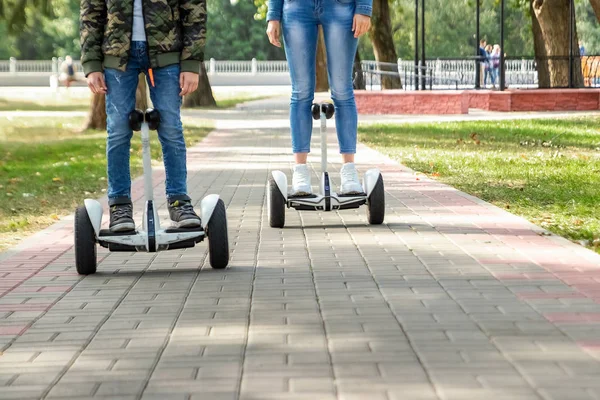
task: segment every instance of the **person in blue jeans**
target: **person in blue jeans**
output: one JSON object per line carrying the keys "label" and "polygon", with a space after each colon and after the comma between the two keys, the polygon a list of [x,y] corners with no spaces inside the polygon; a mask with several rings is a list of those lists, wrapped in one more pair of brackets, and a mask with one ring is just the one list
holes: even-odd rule
{"label": "person in blue jeans", "polygon": [[341,169],[341,181],[340,194],[359,193],[363,191],[354,162],[357,142],[357,110],[354,95],[352,72],[359,37],[368,31],[371,24],[372,0],[269,0],[267,17],[268,23],[267,34],[271,43],[277,47],[281,47],[280,37],[282,33],[292,82],[292,90],[290,115],[292,144],[295,161],[293,172],[292,187],[294,194],[303,195],[312,193],[311,176],[306,164],[310,146],[313,123],[311,112],[311,107],[314,97],[316,78],[316,56],[319,24],[323,27],[324,36],[327,52],[328,72],[332,98],[336,111],[336,124],[340,151],[344,163]]}
{"label": "person in blue jeans", "polygon": [[[147,78],[154,108],[160,112],[161,121],[158,130],[158,136],[162,147],[166,178],[166,191],[169,214],[175,228],[193,228],[201,226],[201,220],[195,212],[187,192],[186,145],[184,139],[180,111],[183,96],[196,90],[205,39],[206,5],[204,0],[180,0],[177,13],[172,12],[167,0],[154,0],[150,3],[139,0],[117,2],[107,9],[105,0],[82,0],[81,25],[82,51],[82,61],[91,92],[106,95],[107,133],[108,194],[110,210],[110,230],[114,232],[130,231],[135,229],[131,196],[130,155],[130,144],[133,133],[129,125],[129,115],[135,108],[139,73],[144,73],[148,78],[152,70],[153,80]],[[132,24],[122,24],[123,20],[132,20]]]}

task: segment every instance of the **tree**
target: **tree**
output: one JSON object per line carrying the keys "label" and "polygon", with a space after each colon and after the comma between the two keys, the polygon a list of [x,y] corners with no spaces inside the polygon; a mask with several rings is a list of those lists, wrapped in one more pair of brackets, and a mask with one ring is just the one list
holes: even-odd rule
{"label": "tree", "polygon": [[[392,63],[396,64],[398,59],[393,40],[391,26],[389,4],[389,0],[373,0],[372,26],[369,33],[371,39],[373,43],[375,58],[378,62]],[[382,89],[397,89],[402,87],[401,81],[399,76],[389,75],[382,75],[381,80]]]}
{"label": "tree", "polygon": [[353,70],[353,81],[354,89],[359,90],[366,90],[366,84],[362,68],[361,59],[359,52],[356,52]]}
{"label": "tree", "polygon": [[[531,0],[531,6],[534,38],[538,68],[540,87],[567,87],[569,83],[569,48],[569,30],[570,0]],[[583,77],[579,53],[576,24],[573,33],[572,53],[573,67],[573,85],[578,88],[583,86]]]}
{"label": "tree", "polygon": [[83,129],[86,130],[106,130],[107,124],[106,105],[105,94],[93,94],[89,109],[88,115],[84,124]]}
{"label": "tree", "polygon": [[592,7],[599,22],[600,22],[600,0],[590,0],[590,3]]}
{"label": "tree", "polygon": [[[90,103],[89,112],[83,127],[84,130],[106,130],[107,125],[106,104],[105,94],[94,94]],[[146,78],[144,74],[140,74],[138,77],[138,86],[136,90],[136,109],[145,110],[149,107]]]}
{"label": "tree", "polygon": [[216,107],[216,102],[212,92],[212,90],[206,69],[205,68],[204,63],[201,63],[201,70],[199,76],[199,84],[197,90],[192,93],[184,98],[184,107]]}
{"label": "tree", "polygon": [[329,89],[328,75],[327,64],[327,57],[326,48],[323,30],[321,26],[319,26],[319,30],[317,46],[316,69],[316,83],[315,92],[327,92]]}
{"label": "tree", "polygon": [[[327,71],[327,67],[325,43],[321,26],[319,29],[319,36],[317,46],[316,75],[316,91],[320,92],[329,90],[329,85]],[[254,3],[257,8],[257,10],[255,18],[259,20],[264,20],[268,11],[267,6],[267,0],[254,0]]]}
{"label": "tree", "polygon": [[284,52],[270,44],[265,33],[265,20],[255,20],[257,8],[251,1],[245,0],[232,4],[231,0],[208,0],[207,5],[208,17],[207,28],[208,34],[206,42],[206,50],[205,54],[207,59],[212,58],[223,60],[249,60],[253,58],[260,60],[285,60]]}
{"label": "tree", "polygon": [[49,0],[0,0],[0,21],[4,21],[6,22],[9,34],[15,34],[21,31],[26,24],[30,15],[27,11],[33,11],[44,16],[53,16],[53,11],[52,7],[53,1]]}

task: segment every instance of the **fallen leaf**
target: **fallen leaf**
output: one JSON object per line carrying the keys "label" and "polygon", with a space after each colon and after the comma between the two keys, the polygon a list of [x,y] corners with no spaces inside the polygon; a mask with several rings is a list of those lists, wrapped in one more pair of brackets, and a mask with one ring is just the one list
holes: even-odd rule
{"label": "fallen leaf", "polygon": [[56,182],[62,182],[62,179],[58,177],[55,177],[51,179],[53,180],[51,181]]}
{"label": "fallen leaf", "polygon": [[439,172],[435,172],[430,175],[434,177],[439,177],[440,175],[440,173]]}
{"label": "fallen leaf", "polygon": [[55,220],[59,220],[59,219],[58,215],[54,214],[51,214],[50,217],[51,218]]}

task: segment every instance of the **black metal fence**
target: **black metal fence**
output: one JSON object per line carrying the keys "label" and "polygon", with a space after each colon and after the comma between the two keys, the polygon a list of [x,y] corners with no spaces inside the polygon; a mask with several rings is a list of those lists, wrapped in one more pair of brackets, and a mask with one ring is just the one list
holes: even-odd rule
{"label": "black metal fence", "polygon": [[[365,89],[380,90],[382,86],[400,88],[399,78],[403,90],[447,90],[470,89],[492,89],[499,88],[500,68],[475,57],[455,59],[431,59],[425,66],[419,65],[415,66],[413,62],[408,60],[399,60],[397,64],[391,63],[380,63],[373,61],[363,61],[360,66],[355,66],[355,85],[358,81]],[[522,57],[507,57],[505,61],[505,82],[507,88],[531,89],[538,88],[600,88],[600,55],[577,57],[546,57],[542,58]],[[477,69],[481,70],[477,81]],[[388,84],[382,85],[382,81]]]}

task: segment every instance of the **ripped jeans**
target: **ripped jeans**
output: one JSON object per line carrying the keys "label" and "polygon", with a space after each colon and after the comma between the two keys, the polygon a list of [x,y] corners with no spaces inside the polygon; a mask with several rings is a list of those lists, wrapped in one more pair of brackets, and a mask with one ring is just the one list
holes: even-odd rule
{"label": "ripped jeans", "polygon": [[[133,41],[126,71],[106,69],[104,73],[107,87],[106,104],[108,137],[106,150],[108,167],[108,193],[109,201],[131,197],[130,154],[130,142],[133,134],[128,121],[129,114],[135,109],[136,95],[139,73],[148,71],[149,65],[146,42]],[[168,200],[187,199],[187,187],[186,148],[180,114],[181,103],[179,79],[180,75],[179,63],[161,68],[153,69],[155,88],[149,84],[151,97],[154,108],[160,112],[161,122],[158,131],[158,136],[162,147],[166,176],[166,192]]]}

